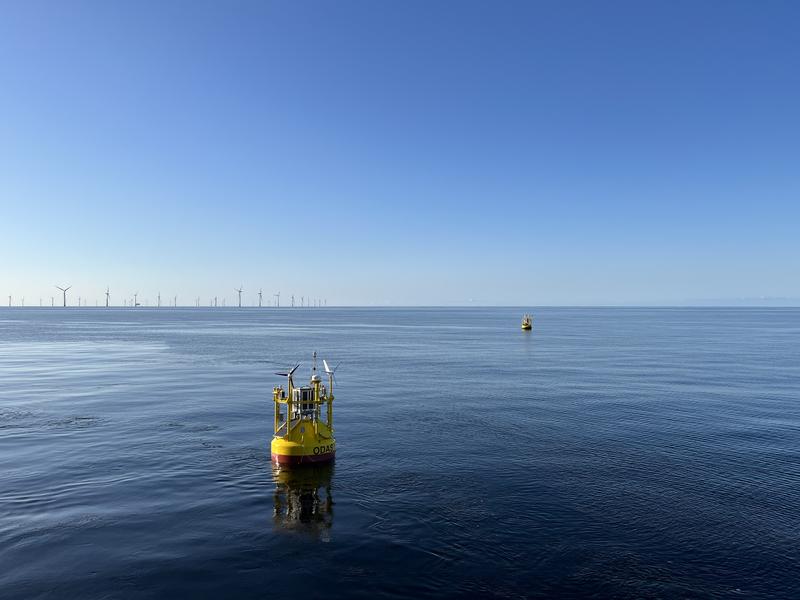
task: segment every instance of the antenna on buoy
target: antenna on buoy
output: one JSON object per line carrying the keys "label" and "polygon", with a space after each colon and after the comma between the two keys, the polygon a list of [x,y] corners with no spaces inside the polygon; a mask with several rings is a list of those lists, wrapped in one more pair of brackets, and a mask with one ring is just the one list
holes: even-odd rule
{"label": "antenna on buoy", "polygon": [[321,380],[320,376],[317,373],[317,353],[315,350],[313,353],[313,358],[312,373],[311,380],[312,384],[316,382],[320,382]]}

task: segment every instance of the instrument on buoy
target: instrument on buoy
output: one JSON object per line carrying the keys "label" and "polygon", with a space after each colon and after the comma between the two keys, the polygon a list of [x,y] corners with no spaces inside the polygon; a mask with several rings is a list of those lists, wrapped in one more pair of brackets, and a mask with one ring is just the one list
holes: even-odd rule
{"label": "instrument on buoy", "polygon": [[300,363],[287,372],[275,374],[288,377],[288,391],[281,386],[273,388],[274,414],[274,435],[271,445],[271,456],[273,461],[280,465],[296,465],[310,463],[320,463],[335,460],[335,444],[333,422],[333,388],[335,368],[331,370],[327,362],[323,360],[324,370],[329,379],[329,389],[325,387],[320,376],[317,372],[317,355],[314,351],[311,380],[308,386],[294,387],[293,376]]}
{"label": "instrument on buoy", "polygon": [[532,325],[533,319],[531,315],[526,313],[527,314],[524,314],[522,319],[521,328],[523,330],[530,330],[532,329]]}

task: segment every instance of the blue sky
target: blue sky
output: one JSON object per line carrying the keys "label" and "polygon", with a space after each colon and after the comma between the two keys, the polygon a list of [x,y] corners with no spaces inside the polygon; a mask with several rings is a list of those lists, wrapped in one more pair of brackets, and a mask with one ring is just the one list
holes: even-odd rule
{"label": "blue sky", "polygon": [[800,5],[794,2],[129,2],[24,2],[3,4],[0,36],[0,295],[33,304],[54,294],[53,284],[69,283],[93,304],[108,284],[117,303],[135,291],[152,301],[158,292],[187,304],[216,295],[233,300],[233,288],[243,284],[247,303],[258,290],[327,298],[330,304],[670,304],[762,298],[800,298]]}

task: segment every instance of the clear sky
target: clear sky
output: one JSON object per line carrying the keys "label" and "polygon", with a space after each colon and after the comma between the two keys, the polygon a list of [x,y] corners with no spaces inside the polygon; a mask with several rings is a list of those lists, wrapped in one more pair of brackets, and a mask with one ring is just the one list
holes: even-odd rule
{"label": "clear sky", "polygon": [[158,292],[187,304],[217,295],[231,303],[240,284],[248,304],[258,291],[328,298],[328,304],[669,304],[761,298],[800,299],[800,3],[792,1],[470,2],[407,1],[319,2],[34,2],[3,2],[0,24],[0,300],[25,298],[27,306],[59,293],[52,285],[73,284],[73,296],[100,300],[107,284],[116,303],[136,292],[153,302]]}

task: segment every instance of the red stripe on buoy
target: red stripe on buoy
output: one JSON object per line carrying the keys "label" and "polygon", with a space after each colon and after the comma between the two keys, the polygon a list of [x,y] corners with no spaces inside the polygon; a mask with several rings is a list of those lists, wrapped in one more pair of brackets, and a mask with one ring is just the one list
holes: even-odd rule
{"label": "red stripe on buoy", "polygon": [[315,464],[333,461],[335,457],[335,453],[327,453],[319,455],[281,455],[273,453],[271,455],[273,461],[280,465],[288,466],[304,464]]}

